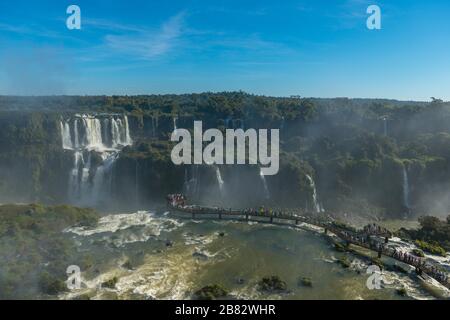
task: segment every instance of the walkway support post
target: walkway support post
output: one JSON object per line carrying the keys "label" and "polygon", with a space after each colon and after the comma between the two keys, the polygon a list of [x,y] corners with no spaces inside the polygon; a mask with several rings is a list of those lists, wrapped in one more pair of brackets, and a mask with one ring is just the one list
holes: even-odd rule
{"label": "walkway support post", "polygon": [[219,219],[222,220],[222,213],[219,213]]}
{"label": "walkway support post", "polygon": [[273,217],[270,217],[270,223],[273,223]]}

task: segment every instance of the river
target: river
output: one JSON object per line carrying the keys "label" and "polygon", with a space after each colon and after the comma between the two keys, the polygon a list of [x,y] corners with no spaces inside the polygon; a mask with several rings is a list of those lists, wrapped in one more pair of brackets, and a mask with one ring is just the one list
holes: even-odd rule
{"label": "river", "polygon": [[[251,222],[247,223],[228,221],[195,221],[176,218],[167,213],[138,212],[131,214],[119,214],[104,216],[95,228],[72,228],[64,231],[68,236],[74,238],[80,251],[90,251],[94,260],[93,267],[83,273],[83,289],[62,295],[60,299],[71,299],[85,295],[95,299],[191,299],[195,291],[209,284],[220,284],[229,290],[231,298],[242,299],[427,299],[433,298],[421,285],[406,274],[393,272],[383,272],[384,282],[381,290],[369,290],[366,285],[369,276],[366,272],[368,263],[355,256],[335,251],[332,244],[320,233],[281,226],[275,226]],[[288,292],[275,294],[258,291],[258,283],[263,277],[277,275],[287,283]],[[101,283],[115,277],[119,280],[114,289],[101,288]],[[342,267],[336,260],[346,254],[353,265],[347,269]],[[311,279],[312,287],[303,287],[299,281],[303,276]],[[405,297],[396,294],[398,288],[405,288],[408,293]]]}

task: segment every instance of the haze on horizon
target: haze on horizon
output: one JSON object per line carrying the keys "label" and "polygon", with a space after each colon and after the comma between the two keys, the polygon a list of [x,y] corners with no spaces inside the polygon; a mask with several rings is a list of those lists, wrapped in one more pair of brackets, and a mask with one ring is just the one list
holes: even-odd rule
{"label": "haze on horizon", "polygon": [[[32,3],[22,0],[0,3],[0,95],[122,95],[198,93],[202,92],[243,91],[259,95],[276,96],[297,95],[322,98],[343,97],[429,101],[431,96],[450,101],[450,59],[448,59],[450,22],[447,17],[450,7],[449,1],[439,0],[427,3],[417,0],[374,1],[360,0],[315,1],[287,0],[280,4],[270,1],[186,1],[176,0],[165,3],[157,1],[134,1],[131,7],[128,1],[78,0],[73,3],[46,0]],[[68,30],[66,26],[66,9],[72,3],[81,7],[82,30]],[[367,7],[372,4],[380,6],[382,13],[382,30],[370,30],[366,29]]]}

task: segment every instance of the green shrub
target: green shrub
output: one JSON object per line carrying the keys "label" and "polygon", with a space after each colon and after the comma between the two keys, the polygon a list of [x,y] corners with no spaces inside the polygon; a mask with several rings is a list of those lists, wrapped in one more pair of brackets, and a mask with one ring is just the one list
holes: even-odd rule
{"label": "green shrub", "polygon": [[102,283],[101,286],[105,288],[114,289],[117,283],[118,283],[118,278],[116,277],[114,277]]}
{"label": "green shrub", "polygon": [[202,288],[194,293],[196,299],[201,300],[213,300],[226,297],[228,295],[228,291],[226,289],[219,285],[215,284],[216,285],[210,285]]}
{"label": "green shrub", "polygon": [[272,292],[273,291],[286,291],[287,289],[287,284],[277,276],[273,276],[269,277],[266,277],[262,279],[259,283],[259,287],[261,289],[259,290]]}
{"label": "green shrub", "polygon": [[422,250],[418,249],[414,249],[413,252],[414,255],[418,257],[425,257],[424,252]]}
{"label": "green shrub", "polygon": [[445,257],[447,253],[445,249],[441,247],[438,243],[430,243],[425,241],[417,240],[415,242],[416,247],[417,246],[424,251],[432,254],[441,256]]}

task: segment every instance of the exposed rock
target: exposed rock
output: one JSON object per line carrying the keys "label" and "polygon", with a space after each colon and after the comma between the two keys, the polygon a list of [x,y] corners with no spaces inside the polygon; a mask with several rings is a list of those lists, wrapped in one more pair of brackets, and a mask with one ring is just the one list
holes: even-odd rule
{"label": "exposed rock", "polygon": [[226,297],[228,295],[228,291],[226,289],[219,285],[215,284],[215,285],[206,286],[199,290],[194,293],[195,298],[199,300],[213,300]]}
{"label": "exposed rock", "polygon": [[302,277],[299,281],[299,285],[306,287],[311,287],[313,286],[312,281],[312,279],[307,277]]}
{"label": "exposed rock", "polygon": [[287,284],[277,276],[272,276],[270,277],[266,277],[262,279],[259,283],[259,286],[260,290],[265,291],[271,292],[278,291],[286,291],[287,289]]}

